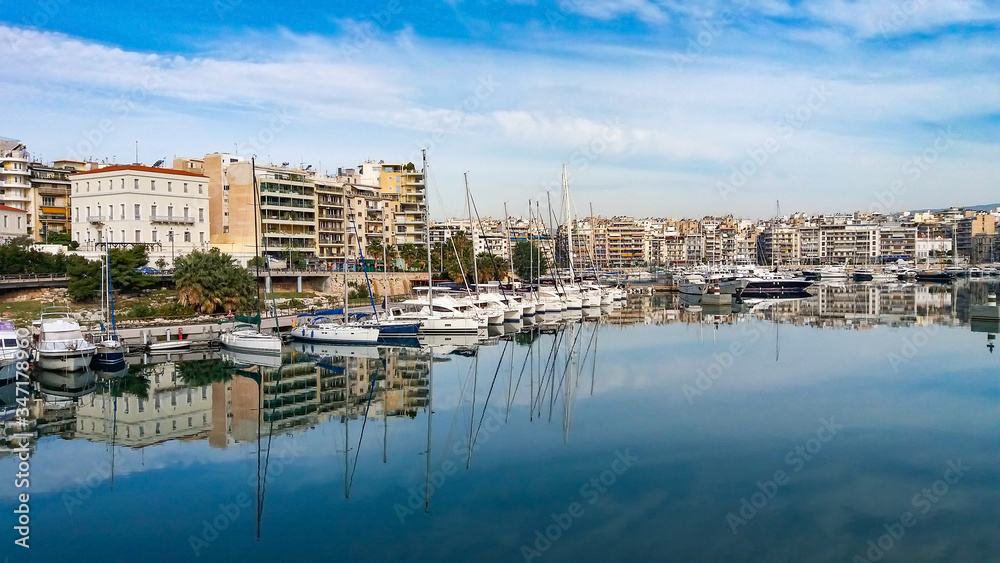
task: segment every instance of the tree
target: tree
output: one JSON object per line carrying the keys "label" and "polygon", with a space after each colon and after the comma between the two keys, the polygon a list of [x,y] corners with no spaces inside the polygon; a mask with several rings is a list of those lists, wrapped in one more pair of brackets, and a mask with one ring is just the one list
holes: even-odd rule
{"label": "tree", "polygon": [[399,246],[399,255],[402,259],[407,270],[414,268],[417,264],[419,262],[423,263],[424,258],[421,253],[422,247],[420,247],[411,243],[405,243]]}
{"label": "tree", "polygon": [[222,253],[216,247],[206,252],[196,251],[175,260],[174,281],[178,291],[178,302],[182,305],[192,305],[198,312],[210,314],[218,310],[229,311],[248,310],[257,306],[257,282],[248,270],[237,265],[230,255]]}
{"label": "tree", "polygon": [[549,266],[546,256],[540,251],[539,247],[532,242],[520,241],[515,246],[513,253],[513,264],[516,275],[523,280],[528,280],[533,276],[537,278],[540,274],[546,272]]}
{"label": "tree", "polygon": [[507,277],[510,273],[510,264],[506,259],[487,252],[481,252],[476,257],[480,282],[484,281],[497,280]]}
{"label": "tree", "polygon": [[133,294],[138,293],[153,286],[158,281],[155,277],[137,272],[136,269],[146,265],[148,261],[147,251],[144,245],[137,245],[127,249],[113,248],[109,250],[111,277],[112,286],[114,290]]}
{"label": "tree", "polygon": [[463,282],[462,273],[464,272],[468,279],[471,280],[473,275],[472,260],[473,250],[471,241],[465,234],[460,232],[452,236],[450,243],[446,243],[444,250],[444,261],[442,271],[448,278],[457,283]]}
{"label": "tree", "polygon": [[0,246],[0,275],[25,274],[62,274],[66,272],[67,265],[66,256],[61,254],[54,255],[36,250],[32,247],[32,242],[26,237],[19,237],[9,240]]}
{"label": "tree", "polygon": [[74,255],[67,258],[67,274],[68,278],[67,293],[70,298],[75,301],[89,301],[99,294],[101,283],[101,264],[96,261],[88,260],[79,256]]}
{"label": "tree", "polygon": [[372,238],[368,243],[364,251],[366,260],[382,261],[383,247],[382,240],[379,238]]}

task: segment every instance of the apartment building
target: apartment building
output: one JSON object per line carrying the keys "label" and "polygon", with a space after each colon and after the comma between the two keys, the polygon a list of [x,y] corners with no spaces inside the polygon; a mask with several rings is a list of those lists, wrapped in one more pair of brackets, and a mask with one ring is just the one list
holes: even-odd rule
{"label": "apartment building", "polygon": [[[180,171],[202,174],[207,178],[207,194],[212,203],[210,227],[211,245],[233,256],[240,264],[245,264],[259,252],[275,260],[287,260],[293,252],[306,257],[307,262],[315,260],[317,249],[316,224],[316,194],[312,171],[296,167],[256,163],[244,157],[223,153],[214,153],[201,159],[179,158],[174,160],[173,168]],[[255,178],[259,195],[259,204],[255,205],[253,196]]]}
{"label": "apartment building", "polygon": [[30,198],[29,193],[31,188],[29,164],[30,155],[24,144],[17,140],[0,137],[0,204],[13,208],[28,212]]}
{"label": "apartment building", "polygon": [[[988,213],[979,213],[974,215],[962,218],[955,221],[955,240],[957,247],[958,254],[971,259],[974,250],[973,241],[976,236],[981,235],[996,235],[996,217]],[[983,244],[984,243],[980,242],[980,252]]]}
{"label": "apartment building", "polygon": [[55,233],[70,233],[72,218],[70,196],[71,183],[68,177],[73,173],[84,170],[84,162],[58,161],[51,165],[35,162],[29,163],[31,189],[29,193],[28,216],[28,227],[34,242],[45,242],[48,234]]}
{"label": "apartment building", "polygon": [[174,259],[196,249],[205,250],[209,247],[210,233],[210,200],[208,192],[209,178],[199,173],[138,165],[116,165],[73,173],[68,177],[71,183],[72,225],[73,240],[79,243],[81,251],[99,254],[104,250],[97,246],[101,243],[141,243],[149,245],[150,263],[162,259],[172,266]]}

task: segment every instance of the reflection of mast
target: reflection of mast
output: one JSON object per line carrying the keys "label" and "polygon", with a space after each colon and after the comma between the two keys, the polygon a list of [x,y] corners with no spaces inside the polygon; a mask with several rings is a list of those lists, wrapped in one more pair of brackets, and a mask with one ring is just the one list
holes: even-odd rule
{"label": "reflection of mast", "polygon": [[431,437],[432,421],[433,373],[433,347],[431,346],[429,350],[428,385],[427,418],[427,439],[425,457],[426,464],[425,473],[425,513],[430,513],[430,489],[431,457]]}
{"label": "reflection of mast", "polygon": [[570,345],[568,363],[568,376],[565,382],[564,411],[563,423],[564,439],[564,443],[568,444],[572,412],[573,391],[576,383],[577,357],[575,331],[575,321],[570,326]]}

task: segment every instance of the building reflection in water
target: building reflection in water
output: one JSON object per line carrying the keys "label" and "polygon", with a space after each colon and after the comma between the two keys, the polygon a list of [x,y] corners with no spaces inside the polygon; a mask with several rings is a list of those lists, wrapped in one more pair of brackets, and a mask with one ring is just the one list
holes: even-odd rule
{"label": "building reflection in water", "polygon": [[[130,357],[128,368],[112,374],[85,370],[73,373],[37,371],[32,408],[36,436],[59,435],[67,439],[79,438],[139,448],[171,440],[207,440],[212,447],[224,448],[257,440],[259,433],[282,433],[315,426],[331,419],[414,417],[429,404],[430,345],[434,345],[437,357],[484,343],[473,336],[466,341],[422,342],[423,347],[350,347],[295,343],[287,349],[280,366],[263,367],[236,361],[216,351],[188,353],[168,357]],[[944,325],[965,326],[987,334],[987,346],[992,348],[1000,325],[971,318],[970,311],[987,303],[987,294],[997,292],[997,282],[965,281],[953,284],[895,284],[879,285],[817,284],[808,299],[749,301],[718,309],[687,303],[678,295],[635,296],[599,320],[603,325],[668,324],[674,323],[729,324],[753,319],[821,328],[867,329],[877,325],[904,326]],[[564,325],[542,325],[543,331]],[[595,319],[583,319],[583,323],[597,323]]]}

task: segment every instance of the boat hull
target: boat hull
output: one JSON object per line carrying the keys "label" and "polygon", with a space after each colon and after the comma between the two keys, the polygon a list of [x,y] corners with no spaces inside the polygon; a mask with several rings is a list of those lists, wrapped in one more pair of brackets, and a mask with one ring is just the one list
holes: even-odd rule
{"label": "boat hull", "polygon": [[280,355],[281,349],[281,342],[279,338],[256,334],[247,336],[238,334],[228,333],[224,333],[220,338],[221,346],[229,350],[254,354]]}
{"label": "boat hull", "polygon": [[55,371],[73,371],[85,369],[90,365],[94,355],[94,351],[92,350],[54,352],[56,351],[36,352],[35,364],[39,367],[43,369]]}
{"label": "boat hull", "polygon": [[305,325],[293,329],[291,333],[294,339],[330,343],[359,344],[373,344],[377,342],[380,332],[379,327],[343,326],[317,327]]}

